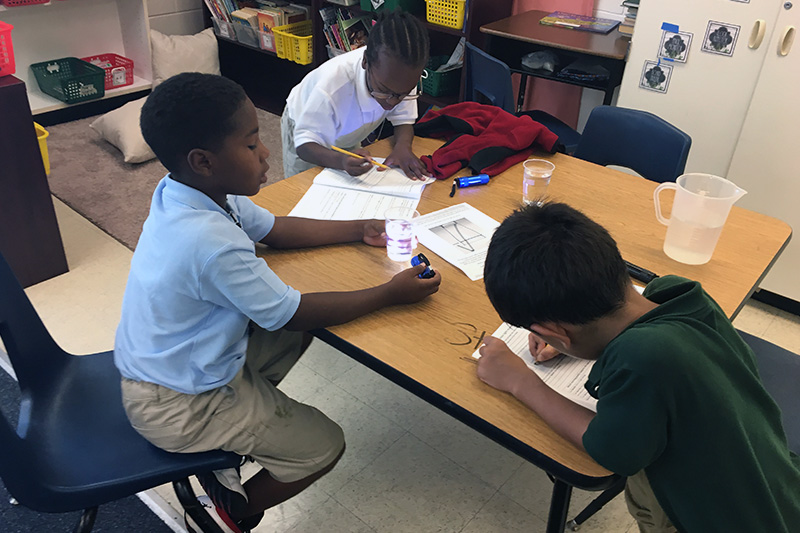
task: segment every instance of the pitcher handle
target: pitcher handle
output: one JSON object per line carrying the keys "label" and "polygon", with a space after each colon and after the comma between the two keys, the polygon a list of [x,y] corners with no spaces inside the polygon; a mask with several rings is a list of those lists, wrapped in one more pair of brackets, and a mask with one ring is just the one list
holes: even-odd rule
{"label": "pitcher handle", "polygon": [[658,221],[665,225],[669,225],[671,218],[665,218],[662,214],[660,203],[659,195],[662,190],[666,189],[670,189],[677,190],[677,184],[673,182],[666,182],[659,185],[654,191],[654,203],[656,215]]}

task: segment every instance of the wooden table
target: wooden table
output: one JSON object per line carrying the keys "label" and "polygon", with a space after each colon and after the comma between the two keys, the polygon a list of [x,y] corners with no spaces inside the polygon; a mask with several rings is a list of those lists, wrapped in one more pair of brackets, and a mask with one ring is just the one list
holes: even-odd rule
{"label": "wooden table", "polygon": [[[521,111],[524,98],[527,77],[531,76],[603,91],[604,95],[603,105],[610,105],[613,95],[614,89],[620,85],[630,40],[615,29],[607,34],[602,34],[553,26],[546,26],[538,22],[550,12],[533,10],[522,13],[481,26],[480,31],[488,35],[487,52],[506,63],[513,72],[522,74],[518,96],[517,111]],[[592,63],[602,66],[609,71],[609,78],[605,81],[583,81],[560,78],[554,74],[577,59],[587,59]],[[532,70],[521,65],[521,57],[526,53],[547,50],[555,53],[559,60],[556,71],[552,73],[541,70]]]}
{"label": "wooden table", "polygon": [[[571,489],[604,490],[617,478],[553,431],[545,422],[508,394],[499,392],[477,380],[472,354],[485,334],[490,334],[502,323],[486,297],[482,281],[471,282],[464,274],[429,250],[423,251],[443,276],[440,292],[418,304],[388,308],[341,326],[315,331],[315,335],[525,458],[556,478],[547,531],[563,531]],[[730,317],[736,314],[789,240],[792,229],[776,219],[736,207],[732,209],[711,262],[700,266],[683,265],[668,258],[661,248],[667,228],[655,220],[652,196],[656,183],[560,154],[540,154],[557,165],[548,192],[551,198],[571,204],[607,228],[616,240],[625,259],[660,274],[676,274],[699,280]],[[285,281],[302,292],[359,289],[384,282],[404,267],[387,259],[385,250],[356,243],[303,250],[282,251],[259,249],[271,268]],[[454,198],[449,198],[451,179],[427,186],[418,210],[424,214],[464,201],[500,221],[520,205],[522,177],[521,164],[493,178],[488,185],[458,190]],[[263,188],[253,201],[278,215],[286,215],[307,190],[319,168]],[[414,148],[416,154],[431,154],[442,142],[415,137]],[[388,156],[389,146],[385,140],[370,147],[374,156]]]}

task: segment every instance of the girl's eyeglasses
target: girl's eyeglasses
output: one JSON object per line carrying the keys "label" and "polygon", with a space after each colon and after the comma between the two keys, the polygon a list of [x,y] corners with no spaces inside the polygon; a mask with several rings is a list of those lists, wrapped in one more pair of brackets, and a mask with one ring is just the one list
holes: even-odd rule
{"label": "girl's eyeglasses", "polygon": [[416,91],[404,94],[392,93],[386,93],[372,90],[370,79],[370,69],[366,68],[366,83],[369,94],[374,98],[380,100],[416,100],[423,92],[422,80],[428,77],[427,71],[423,71],[419,81],[415,87]]}

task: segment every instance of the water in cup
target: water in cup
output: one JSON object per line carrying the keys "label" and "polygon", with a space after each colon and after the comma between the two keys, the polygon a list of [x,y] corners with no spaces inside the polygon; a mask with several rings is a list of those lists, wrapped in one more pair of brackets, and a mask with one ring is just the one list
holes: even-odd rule
{"label": "water in cup", "polygon": [[723,226],[709,227],[695,224],[673,217],[668,227],[663,249],[666,255],[675,260],[685,264],[696,265],[704,264],[710,260],[722,230]]}
{"label": "water in cup", "polygon": [[529,159],[523,163],[524,172],[523,177],[523,195],[522,200],[525,205],[532,205],[530,204],[542,205],[544,197],[554,169],[554,165],[548,161],[539,159]]}
{"label": "water in cup", "polygon": [[414,227],[414,219],[420,215],[416,210],[409,208],[395,207],[386,211],[385,218],[386,219],[385,228],[387,239],[387,255],[392,261],[405,262],[410,261],[416,242]]}

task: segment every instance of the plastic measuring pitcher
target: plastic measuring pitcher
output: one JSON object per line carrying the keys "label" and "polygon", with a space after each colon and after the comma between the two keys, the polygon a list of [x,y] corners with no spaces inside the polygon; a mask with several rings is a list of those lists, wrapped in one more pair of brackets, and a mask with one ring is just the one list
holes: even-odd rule
{"label": "plastic measuring pitcher", "polygon": [[[655,189],[654,194],[656,217],[663,224],[668,226],[663,248],[667,256],[682,263],[693,265],[704,264],[710,260],[731,206],[747,192],[726,179],[709,174],[691,173],[678,177],[675,183],[669,182],[663,183]],[[662,216],[659,195],[664,189],[672,189],[676,190],[670,218]]]}

